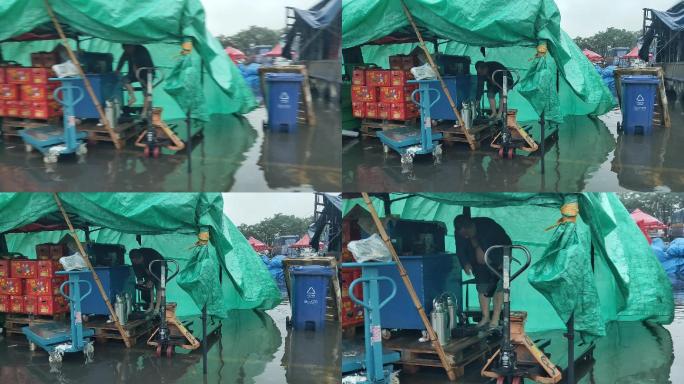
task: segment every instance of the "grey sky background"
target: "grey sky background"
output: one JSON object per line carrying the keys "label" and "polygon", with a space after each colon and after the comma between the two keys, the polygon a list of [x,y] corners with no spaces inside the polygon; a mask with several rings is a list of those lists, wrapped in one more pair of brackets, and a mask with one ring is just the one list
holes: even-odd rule
{"label": "grey sky background", "polygon": [[297,8],[309,8],[317,3],[320,0],[201,0],[207,15],[207,22],[209,30],[215,35],[231,35],[248,28],[253,25],[277,29],[284,28],[286,23],[285,16],[285,6],[291,6]]}
{"label": "grey sky background", "polygon": [[314,193],[223,193],[224,201],[224,211],[226,214],[236,226],[242,224],[255,224],[264,219],[279,213],[301,217],[306,217],[313,215],[314,205]]}
{"label": "grey sky background", "polygon": [[[586,37],[605,29],[610,26],[632,30],[639,30],[642,25],[642,9],[646,7],[664,10],[675,4],[676,0],[615,0],[611,1],[599,0],[555,0],[562,14],[562,26],[573,38],[579,36]],[[209,30],[216,35],[221,34],[230,35],[254,25],[277,29],[285,27],[285,6],[292,6],[300,8],[309,8],[319,0],[201,0],[206,10]]]}

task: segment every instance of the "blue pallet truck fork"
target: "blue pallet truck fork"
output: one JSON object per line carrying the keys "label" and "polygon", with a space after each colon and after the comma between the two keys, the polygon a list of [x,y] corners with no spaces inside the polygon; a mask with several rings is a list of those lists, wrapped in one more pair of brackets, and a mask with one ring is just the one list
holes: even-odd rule
{"label": "blue pallet truck fork", "polygon": [[[528,268],[531,262],[531,253],[526,247],[518,245],[495,245],[486,249],[484,257],[487,267],[502,280],[504,301],[503,306],[503,316],[502,338],[500,348],[488,359],[481,372],[482,376],[495,379],[497,384],[521,384],[526,379],[541,383],[549,384],[558,383],[561,379],[561,372],[527,335],[524,330],[524,323],[527,316],[527,312],[517,311],[512,312],[510,308],[510,283]],[[512,262],[519,262],[511,255],[514,248],[523,251],[526,259],[524,264],[512,274]],[[503,261],[501,267],[497,268],[491,258],[491,253],[496,250],[500,250],[503,256]]]}
{"label": "blue pallet truck fork", "polygon": [[[87,153],[87,148],[85,142],[87,136],[86,132],[76,130],[76,120],[74,112],[74,108],[84,97],[84,90],[72,85],[63,85],[54,90],[54,99],[63,105],[63,128],[50,125],[44,127],[29,129],[22,129],[19,133],[26,145],[26,149],[30,152],[33,147],[43,154],[45,163],[56,163],[60,155],[71,154],[76,154],[81,157]],[[79,91],[78,97],[74,97],[74,89]],[[50,81],[59,81],[59,78],[50,78]]]}
{"label": "blue pallet truck fork", "polygon": [[[416,129],[412,127],[402,127],[378,132],[377,136],[383,144],[384,153],[388,154],[390,148],[400,154],[402,165],[409,165],[413,163],[413,159],[416,155],[431,154],[438,163],[442,152],[441,144],[438,143],[443,137],[442,133],[433,133],[432,128],[432,121],[430,111],[431,107],[437,103],[441,96],[439,90],[420,85],[411,95],[412,101],[419,106],[420,112],[420,128]],[[430,96],[431,91],[437,95],[433,101]],[[408,83],[416,83],[420,84],[420,81],[411,81]],[[419,95],[419,99],[415,98]]]}
{"label": "blue pallet truck fork", "polygon": [[[384,276],[379,276],[379,267],[394,266],[395,262],[365,262],[363,263],[342,263],[342,268],[362,268],[362,277],[353,281],[348,288],[350,299],[364,308],[364,319],[365,351],[363,360],[360,356],[348,357],[343,357],[342,368],[343,375],[349,373],[365,370],[366,380],[358,383],[381,384],[392,384],[393,363],[401,360],[398,352],[383,351],[382,345],[380,309],[396,296],[397,288],[396,284],[391,278]],[[382,280],[391,284],[392,290],[389,296],[381,301],[379,285]],[[363,292],[363,301],[354,295],[354,289],[358,284],[362,284]]]}
{"label": "blue pallet truck fork", "polygon": [[[96,332],[91,328],[84,328],[82,321],[81,301],[92,292],[92,286],[88,280],[79,280],[79,273],[57,272],[58,275],[68,275],[69,279],[61,284],[59,291],[70,303],[70,321],[69,325],[56,321],[23,327],[22,331],[30,342],[32,350],[36,345],[48,352],[50,365],[54,368],[60,366],[65,353],[83,352],[86,358],[86,362],[91,362],[94,355],[94,348],[92,338]],[[87,286],[87,292],[82,293],[82,285]],[[64,290],[68,285],[68,295]]]}

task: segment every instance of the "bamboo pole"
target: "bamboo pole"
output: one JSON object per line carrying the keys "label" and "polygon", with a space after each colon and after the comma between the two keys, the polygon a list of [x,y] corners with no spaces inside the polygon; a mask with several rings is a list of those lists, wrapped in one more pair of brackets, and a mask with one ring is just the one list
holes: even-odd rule
{"label": "bamboo pole", "polygon": [[448,360],[443,348],[439,342],[438,338],[416,293],[414,288],[400,259],[371,201],[368,193],[364,192],[362,194],[363,199],[366,204],[376,226],[382,238],[390,252],[395,263],[396,263],[399,273],[416,308],[422,321],[425,326],[432,345],[439,356],[442,366],[446,371],[450,381],[456,381],[456,376],[454,370]]}
{"label": "bamboo pole", "polygon": [[468,142],[472,151],[479,147],[479,143],[475,139],[471,133],[465,128],[465,124],[461,115],[436,65],[414,20],[403,0],[401,1],[404,12],[419,40],[420,45],[424,52],[429,63],[436,75],[451,107],[454,112],[462,131]]}
{"label": "bamboo pole", "polygon": [[89,80],[85,74],[79,60],[73,51],[63,30],[48,0],[44,0],[47,11],[62,41],[62,44],[66,49],[71,61],[73,62],[79,73],[79,75],[83,80],[83,82],[88,93],[91,98],[96,109],[105,128],[109,134],[117,150],[121,150],[123,147],[119,134],[115,132],[106,116],[104,111],[95,93]]}
{"label": "bamboo pole", "polygon": [[132,347],[128,333],[122,326],[116,314],[100,280],[100,279],[93,267],[85,250],[77,235],[73,226],[65,210],[57,193],[53,193],[53,196],[69,228],[70,234],[75,241],[81,255],[91,273],[101,295],[108,309],[117,329],[119,332],[127,348]]}

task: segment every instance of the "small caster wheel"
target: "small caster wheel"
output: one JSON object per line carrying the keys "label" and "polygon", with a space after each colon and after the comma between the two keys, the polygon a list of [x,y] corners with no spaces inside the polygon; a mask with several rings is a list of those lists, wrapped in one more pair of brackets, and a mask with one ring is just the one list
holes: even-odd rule
{"label": "small caster wheel", "polygon": [[78,154],[76,155],[82,156],[86,154],[87,154],[88,150],[86,144],[81,144],[78,149],[76,153]]}
{"label": "small caster wheel", "polygon": [[155,356],[159,358],[160,356],[161,358],[161,353],[162,349],[161,345],[157,345],[155,352]]}
{"label": "small caster wheel", "polygon": [[174,347],[172,345],[168,345],[166,348],[166,356],[167,358],[171,358],[173,355],[174,351]]}
{"label": "small caster wheel", "polygon": [[381,335],[383,340],[387,340],[391,339],[392,335],[392,332],[388,329],[384,329],[381,331]]}
{"label": "small caster wheel", "polygon": [[155,146],[153,150],[153,157],[155,158],[159,158],[160,154],[160,147],[156,146]]}
{"label": "small caster wheel", "polygon": [[509,159],[513,159],[514,157],[515,152],[514,148],[509,148],[508,151],[508,157]]}

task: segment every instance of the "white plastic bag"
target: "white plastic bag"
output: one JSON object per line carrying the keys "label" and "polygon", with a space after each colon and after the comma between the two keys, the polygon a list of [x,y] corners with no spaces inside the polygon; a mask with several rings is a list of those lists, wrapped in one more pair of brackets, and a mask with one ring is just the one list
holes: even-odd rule
{"label": "white plastic bag", "polygon": [[62,265],[65,271],[77,270],[82,269],[86,269],[87,266],[83,258],[79,252],[78,252],[70,256],[65,256],[59,259],[60,264]]}
{"label": "white plastic bag", "polygon": [[427,62],[426,64],[416,67],[411,68],[411,72],[416,80],[435,79],[437,76],[430,65]]}
{"label": "white plastic bag", "polygon": [[377,234],[374,234],[365,239],[356,241],[351,241],[348,246],[348,247],[357,262],[376,261],[385,262],[393,260],[391,254],[381,237]]}
{"label": "white plastic bag", "polygon": [[52,70],[56,73],[59,78],[79,76],[78,68],[72,63],[73,62],[69,60],[63,63],[57,64],[52,66]]}

